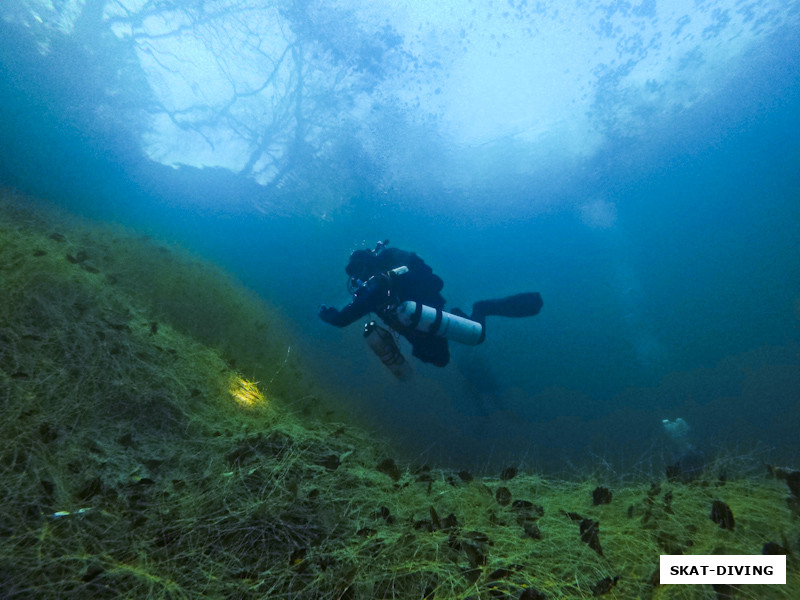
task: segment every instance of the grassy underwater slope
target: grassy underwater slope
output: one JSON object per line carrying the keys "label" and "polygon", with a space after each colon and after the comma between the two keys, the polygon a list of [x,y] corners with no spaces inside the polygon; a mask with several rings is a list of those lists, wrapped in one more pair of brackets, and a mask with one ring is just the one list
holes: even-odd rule
{"label": "grassy underwater slope", "polygon": [[[595,480],[570,482],[546,480],[511,467],[491,478],[421,466],[402,468],[386,457],[391,453],[353,427],[292,415],[308,398],[270,311],[219,272],[176,251],[112,228],[94,228],[26,209],[22,198],[0,198],[0,437],[0,598],[365,598],[502,598],[526,600],[549,598],[791,598],[800,585],[800,502],[782,479],[760,474],[742,477],[717,465],[692,482],[650,481],[625,485]],[[758,554],[767,543],[772,551],[789,551],[787,586],[727,588],[658,585],[658,556],[662,553]]]}
{"label": "grassy underwater slope", "polygon": [[[70,281],[83,272],[94,277],[83,276],[80,281],[94,286],[92,293],[100,292],[109,297],[124,297],[148,317],[156,335],[162,322],[217,350],[238,370],[250,377],[270,382],[271,386],[296,388],[300,369],[295,365],[286,365],[286,371],[276,376],[276,362],[282,364],[290,352],[286,333],[279,328],[280,319],[252,293],[242,287],[223,271],[188,254],[185,250],[120,228],[94,224],[90,227],[69,215],[54,209],[35,211],[25,205],[25,199],[7,195],[1,202],[5,220],[19,229],[18,234],[44,235],[44,239],[29,239],[26,243],[37,243],[35,262],[29,266],[61,280],[70,274]],[[18,269],[10,268],[10,275],[16,274]]]}

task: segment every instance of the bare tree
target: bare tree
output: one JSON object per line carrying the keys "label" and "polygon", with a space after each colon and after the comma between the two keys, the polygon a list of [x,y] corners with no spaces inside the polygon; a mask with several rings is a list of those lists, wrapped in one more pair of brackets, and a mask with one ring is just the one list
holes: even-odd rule
{"label": "bare tree", "polygon": [[327,167],[343,140],[352,135],[354,108],[358,101],[404,65],[400,37],[389,27],[369,29],[354,12],[330,7],[328,2],[305,0],[278,0],[267,5],[263,0],[198,0],[194,2],[157,1],[139,2],[116,0],[106,5],[103,27],[133,46],[148,75],[159,104],[151,109],[154,123],[190,140],[202,140],[210,157],[220,153],[219,162],[264,185],[268,192],[276,193],[285,188],[309,187],[310,183],[331,175]]}

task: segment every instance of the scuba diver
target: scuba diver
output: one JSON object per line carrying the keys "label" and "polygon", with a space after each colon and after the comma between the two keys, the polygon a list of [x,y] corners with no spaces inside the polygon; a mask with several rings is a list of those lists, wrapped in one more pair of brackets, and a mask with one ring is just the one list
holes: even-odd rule
{"label": "scuba diver", "polygon": [[[415,253],[388,246],[389,240],[379,242],[373,250],[356,250],[351,254],[345,270],[348,276],[348,289],[353,295],[352,301],[341,310],[322,304],[318,316],[325,322],[338,327],[344,327],[371,313],[377,314],[387,326],[407,339],[412,344],[412,355],[422,361],[440,367],[446,366],[450,359],[448,339],[473,346],[485,340],[486,316],[525,317],[538,314],[543,304],[540,294],[535,292],[519,294],[499,299],[477,301],[473,305],[472,314],[468,316],[460,309],[444,312],[445,298],[440,294],[445,282]],[[390,332],[371,321],[365,325],[364,337],[381,360],[400,379],[407,379],[409,368],[393,336]]]}

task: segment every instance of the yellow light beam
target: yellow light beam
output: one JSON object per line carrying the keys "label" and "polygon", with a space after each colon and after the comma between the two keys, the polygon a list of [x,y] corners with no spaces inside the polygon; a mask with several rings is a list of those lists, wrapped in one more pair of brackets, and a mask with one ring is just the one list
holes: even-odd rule
{"label": "yellow light beam", "polygon": [[248,381],[238,376],[232,378],[229,390],[235,401],[241,406],[245,408],[254,408],[266,403],[266,399],[264,395],[258,388],[256,382]]}

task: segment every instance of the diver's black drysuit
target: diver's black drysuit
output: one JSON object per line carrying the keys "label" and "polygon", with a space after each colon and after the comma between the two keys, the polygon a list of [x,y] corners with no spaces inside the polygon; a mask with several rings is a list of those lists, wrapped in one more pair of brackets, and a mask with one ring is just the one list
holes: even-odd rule
{"label": "diver's black drysuit", "polygon": [[[449,361],[448,339],[405,327],[395,317],[392,309],[405,301],[411,301],[440,310],[444,308],[445,300],[441,293],[444,283],[416,253],[386,247],[387,242],[378,243],[374,251],[358,250],[352,253],[346,268],[353,300],[341,310],[324,305],[319,308],[319,317],[327,323],[343,328],[370,313],[375,313],[390,327],[405,337],[412,345],[412,354],[419,359],[440,367],[446,366]],[[518,317],[537,315],[543,305],[539,293],[526,293],[495,300],[477,301],[473,306],[473,312],[470,317],[458,309],[453,309],[452,313],[481,323],[485,337],[485,317],[491,315]],[[406,267],[407,271],[401,272],[401,267]]]}

